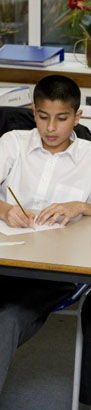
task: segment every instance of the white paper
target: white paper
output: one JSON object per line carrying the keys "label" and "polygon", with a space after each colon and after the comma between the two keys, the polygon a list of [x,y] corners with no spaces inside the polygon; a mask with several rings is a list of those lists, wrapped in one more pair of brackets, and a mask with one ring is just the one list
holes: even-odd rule
{"label": "white paper", "polygon": [[0,242],[0,246],[7,246],[18,245],[22,245],[26,243],[24,241],[18,242],[12,242],[8,241],[10,242]]}
{"label": "white paper", "polygon": [[56,229],[60,227],[59,223],[56,223],[52,226],[48,225],[48,221],[46,224],[39,226],[39,225],[35,223],[34,225],[34,229],[32,228],[13,228],[8,226],[5,222],[1,221],[0,222],[0,232],[8,236],[9,235],[14,235],[24,233],[29,233],[34,232],[34,233],[38,231],[46,230],[51,229]]}

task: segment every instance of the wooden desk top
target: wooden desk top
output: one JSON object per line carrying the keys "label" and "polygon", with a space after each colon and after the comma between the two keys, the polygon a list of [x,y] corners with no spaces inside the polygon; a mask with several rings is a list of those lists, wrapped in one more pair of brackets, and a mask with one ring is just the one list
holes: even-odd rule
{"label": "wooden desk top", "polygon": [[8,237],[0,233],[0,241],[18,241],[24,240],[26,244],[22,245],[8,246],[0,247],[0,265],[5,266],[29,269],[33,269],[45,271],[64,272],[68,272],[80,274],[91,275],[91,217],[83,217],[76,221],[69,223],[65,228],[61,229],[57,229],[48,231],[44,231],[33,233],[23,234],[11,236]]}

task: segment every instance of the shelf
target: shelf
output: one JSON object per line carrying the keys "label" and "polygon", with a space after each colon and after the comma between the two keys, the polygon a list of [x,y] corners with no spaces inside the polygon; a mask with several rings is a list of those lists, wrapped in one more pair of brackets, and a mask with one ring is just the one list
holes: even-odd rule
{"label": "shelf", "polygon": [[20,66],[16,66],[0,65],[0,81],[2,82],[30,84],[34,84],[38,82],[39,80],[47,75],[54,74],[65,75],[73,79],[80,87],[84,87],[91,88],[91,70],[87,65],[85,57],[85,55],[77,54],[77,59],[81,60],[81,62],[76,61],[76,60],[73,54],[67,53],[66,52],[64,62],[61,63],[56,65],[49,66],[45,68],[26,67]]}

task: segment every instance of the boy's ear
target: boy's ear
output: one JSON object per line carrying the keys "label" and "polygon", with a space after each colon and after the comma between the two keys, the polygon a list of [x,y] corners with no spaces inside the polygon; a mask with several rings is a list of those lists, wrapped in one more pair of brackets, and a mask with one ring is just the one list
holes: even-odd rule
{"label": "boy's ear", "polygon": [[77,125],[78,124],[80,119],[82,116],[83,111],[80,109],[76,112],[75,117],[75,124],[73,125]]}

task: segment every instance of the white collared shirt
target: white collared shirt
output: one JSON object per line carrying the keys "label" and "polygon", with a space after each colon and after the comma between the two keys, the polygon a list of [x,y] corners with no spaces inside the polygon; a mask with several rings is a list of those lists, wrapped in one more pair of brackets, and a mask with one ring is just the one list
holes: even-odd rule
{"label": "white collared shirt", "polygon": [[7,185],[11,187],[21,204],[25,207],[31,209],[42,209],[55,202],[56,203],[75,201],[91,202],[91,142],[77,138],[75,132],[72,133],[71,139],[73,142],[65,151],[53,154],[43,148],[40,136],[38,131],[36,128],[30,131],[22,130],[14,130],[3,135],[0,139],[0,200],[6,201],[12,204],[16,203],[7,189]]}

